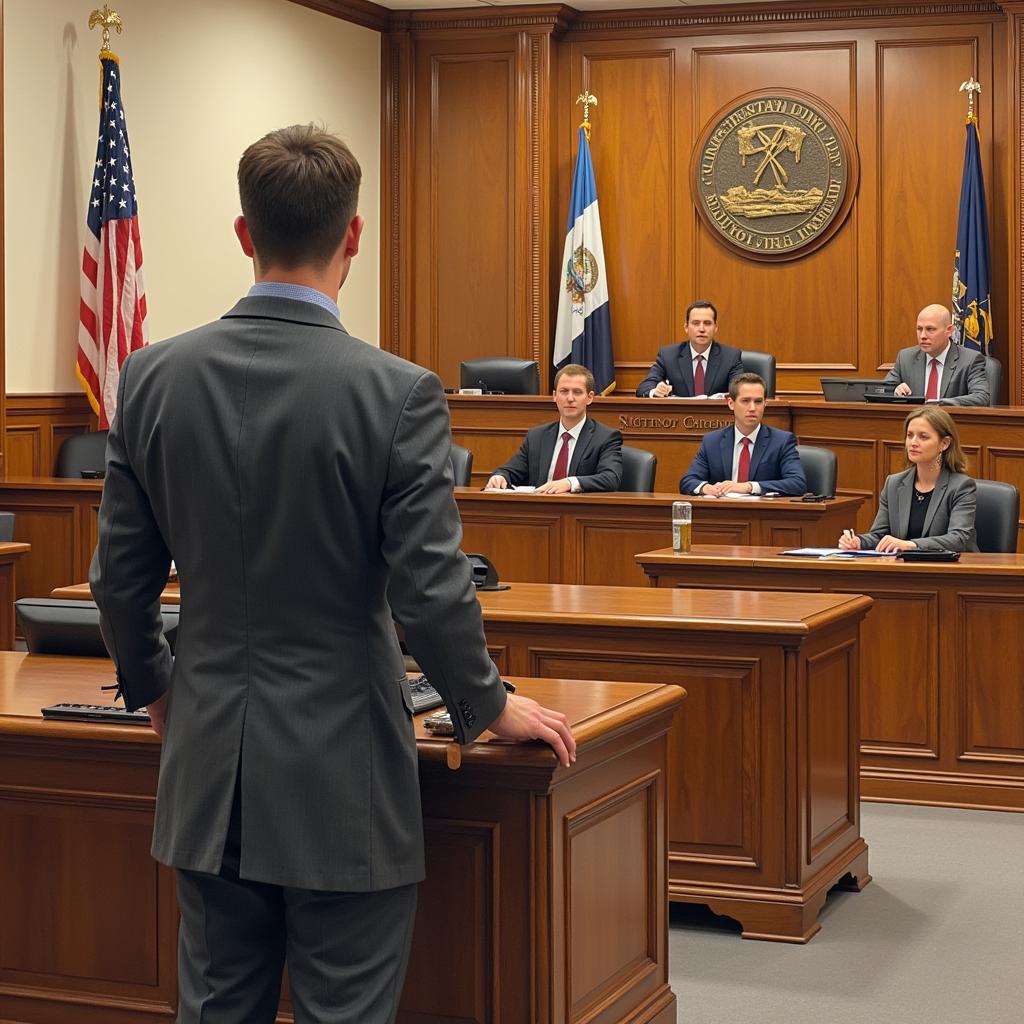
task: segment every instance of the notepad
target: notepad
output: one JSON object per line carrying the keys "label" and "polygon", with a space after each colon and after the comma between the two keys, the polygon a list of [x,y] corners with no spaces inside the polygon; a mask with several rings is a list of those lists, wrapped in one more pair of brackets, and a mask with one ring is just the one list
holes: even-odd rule
{"label": "notepad", "polygon": [[784,555],[813,558],[839,557],[860,558],[895,558],[900,552],[879,552],[875,550],[846,550],[836,547],[806,547],[780,552]]}

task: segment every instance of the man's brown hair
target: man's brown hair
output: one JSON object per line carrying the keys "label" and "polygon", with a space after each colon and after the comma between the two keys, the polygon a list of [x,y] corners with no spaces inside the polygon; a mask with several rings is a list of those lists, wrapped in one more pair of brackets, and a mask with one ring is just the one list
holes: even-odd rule
{"label": "man's brown hair", "polygon": [[740,386],[744,384],[756,384],[761,386],[764,390],[766,399],[767,395],[766,381],[757,373],[746,372],[739,375],[729,383],[728,395],[735,401],[738,398]]}
{"label": "man's brown hair", "polygon": [[245,149],[238,167],[238,181],[242,211],[261,267],[289,269],[308,264],[321,268],[331,260],[356,212],[361,175],[360,165],[341,139],[311,124],[292,126],[273,131]]}
{"label": "man's brown hair", "polygon": [[557,390],[560,379],[564,376],[581,376],[585,378],[586,382],[586,389],[588,393],[595,391],[595,380],[591,371],[583,365],[577,364],[568,364],[557,371],[554,379],[553,390]]}

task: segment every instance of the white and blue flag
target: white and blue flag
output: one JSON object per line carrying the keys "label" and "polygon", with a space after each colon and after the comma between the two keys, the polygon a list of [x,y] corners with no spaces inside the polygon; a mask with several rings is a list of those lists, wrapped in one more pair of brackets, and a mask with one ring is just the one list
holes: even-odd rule
{"label": "white and blue flag", "polygon": [[607,394],[615,389],[615,371],[612,350],[608,287],[593,165],[585,130],[581,126],[578,139],[578,153],[571,193],[567,231],[560,270],[560,286],[553,355],[554,366],[559,367],[569,362],[583,365],[593,372],[597,394]]}

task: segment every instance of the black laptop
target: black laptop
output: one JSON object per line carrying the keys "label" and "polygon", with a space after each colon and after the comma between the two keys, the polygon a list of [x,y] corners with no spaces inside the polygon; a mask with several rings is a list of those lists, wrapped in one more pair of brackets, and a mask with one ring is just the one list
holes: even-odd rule
{"label": "black laptop", "polygon": [[898,384],[877,379],[835,378],[822,377],[820,381],[825,400],[829,402],[863,402],[902,404],[922,404],[924,400],[923,396],[898,396],[893,393]]}

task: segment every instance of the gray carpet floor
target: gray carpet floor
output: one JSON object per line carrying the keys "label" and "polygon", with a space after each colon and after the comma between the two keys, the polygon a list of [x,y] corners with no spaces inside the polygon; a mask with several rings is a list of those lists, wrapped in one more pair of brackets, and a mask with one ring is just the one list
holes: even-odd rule
{"label": "gray carpet floor", "polygon": [[700,907],[670,906],[670,981],[679,1001],[678,1022],[693,1024],[1024,1024],[1024,814],[1016,814],[866,803],[862,807],[862,832],[869,846],[872,881],[862,893],[832,892],[820,916],[821,931],[805,946],[742,940],[737,925]]}

